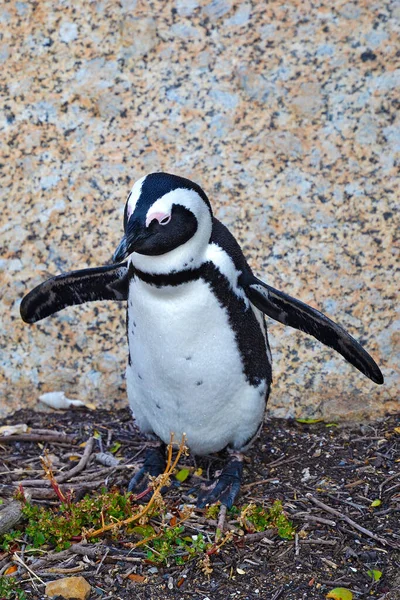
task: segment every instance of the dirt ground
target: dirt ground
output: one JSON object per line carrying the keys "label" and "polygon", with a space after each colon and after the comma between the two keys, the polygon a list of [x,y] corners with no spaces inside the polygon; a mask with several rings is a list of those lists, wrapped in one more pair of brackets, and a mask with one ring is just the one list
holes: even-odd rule
{"label": "dirt ground", "polygon": [[[142,548],[129,549],[129,536],[121,534],[118,540],[105,539],[88,551],[79,543],[57,557],[51,550],[37,554],[26,553],[23,541],[17,549],[24,563],[14,575],[29,599],[45,599],[43,583],[70,575],[60,574],[60,568],[85,577],[92,587],[91,599],[153,599],[168,598],[202,600],[245,599],[295,600],[324,598],[333,587],[344,587],[351,591],[354,598],[370,598],[384,600],[400,600],[400,432],[398,416],[391,416],[381,422],[349,426],[320,423],[310,424],[271,419],[266,422],[258,441],[248,454],[241,493],[237,500],[238,507],[253,502],[257,505],[268,506],[275,500],[280,500],[297,533],[293,540],[280,539],[274,530],[261,534],[236,535],[210,558],[212,573],[203,573],[197,558],[179,566],[171,559],[168,565],[155,566],[146,559],[146,551]],[[25,423],[30,428],[28,432],[7,437],[0,436],[1,485],[2,511],[8,505],[19,481],[37,481],[25,486],[36,503],[54,503],[55,497],[48,481],[38,484],[37,479],[44,479],[39,457],[47,450],[52,458],[57,475],[79,463],[71,460],[71,452],[82,456],[80,445],[96,432],[93,453],[83,471],[70,477],[65,486],[73,486],[77,497],[99,485],[118,486],[124,490],[138,462],[143,458],[144,445],[127,409],[116,412],[71,410],[48,413],[21,411],[7,418],[5,424]],[[205,510],[196,509],[185,525],[188,535],[200,532],[208,539],[214,539],[217,522],[205,516]],[[196,480],[190,477],[178,487],[171,487],[164,498],[171,511],[193,498],[189,494]],[[221,467],[223,455],[208,457],[199,461],[190,455],[180,460],[180,466],[203,467],[204,477]],[[122,444],[115,455],[121,459],[117,468],[102,466],[94,462],[94,453],[115,448],[115,442]],[[0,552],[0,575],[13,564],[12,552]],[[226,530],[237,527],[227,514],[224,526]],[[372,570],[383,573],[378,581],[373,581]],[[137,582],[132,581],[128,574],[138,575]]]}

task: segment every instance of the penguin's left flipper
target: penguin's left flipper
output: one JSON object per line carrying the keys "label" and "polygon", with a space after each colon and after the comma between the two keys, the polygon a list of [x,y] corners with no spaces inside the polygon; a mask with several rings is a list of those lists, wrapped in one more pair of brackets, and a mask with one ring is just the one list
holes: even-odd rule
{"label": "penguin's left flipper", "polygon": [[315,309],[300,301],[288,295],[269,286],[260,280],[253,276],[246,286],[246,294],[252,304],[268,316],[284,324],[300,330],[314,337],[321,342],[337,351],[350,363],[375,383],[380,384],[384,382],[383,376],[378,366],[372,358],[355,339],[350,336],[343,328]]}
{"label": "penguin's left flipper", "polygon": [[203,508],[207,505],[213,504],[218,501],[229,509],[233,506],[235,500],[240,490],[243,468],[242,456],[238,452],[236,455],[232,456],[220,473],[215,479],[209,482],[201,484],[198,494],[197,501],[197,508]]}
{"label": "penguin's left flipper", "polygon": [[128,297],[128,273],[127,262],[122,264],[79,270],[57,276],[49,279],[36,287],[23,298],[20,307],[20,313],[23,320],[28,323],[34,323],[61,310],[66,307],[91,301],[108,300],[126,301]]}

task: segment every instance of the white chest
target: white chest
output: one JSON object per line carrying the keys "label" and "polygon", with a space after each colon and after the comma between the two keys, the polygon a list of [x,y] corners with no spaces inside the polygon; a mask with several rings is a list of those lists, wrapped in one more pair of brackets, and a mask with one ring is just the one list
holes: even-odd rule
{"label": "white chest", "polygon": [[201,454],[220,450],[228,444],[251,436],[261,419],[264,410],[263,383],[259,389],[249,385],[243,373],[243,367],[234,332],[230,325],[227,311],[222,307],[206,282],[200,279],[176,286],[157,288],[135,278],[130,283],[128,306],[128,334],[131,362],[127,369],[127,384],[129,401],[139,427],[144,431],[154,432],[167,443],[172,430],[178,438],[185,432],[190,446],[195,453]]}

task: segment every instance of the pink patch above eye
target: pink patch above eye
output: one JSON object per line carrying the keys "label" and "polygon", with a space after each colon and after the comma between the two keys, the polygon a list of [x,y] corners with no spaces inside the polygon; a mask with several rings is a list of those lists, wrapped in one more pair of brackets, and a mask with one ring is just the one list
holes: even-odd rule
{"label": "pink patch above eye", "polygon": [[171,219],[171,215],[167,213],[158,212],[154,212],[147,215],[146,220],[146,227],[148,227],[153,220],[157,220],[161,225],[165,225],[169,223]]}

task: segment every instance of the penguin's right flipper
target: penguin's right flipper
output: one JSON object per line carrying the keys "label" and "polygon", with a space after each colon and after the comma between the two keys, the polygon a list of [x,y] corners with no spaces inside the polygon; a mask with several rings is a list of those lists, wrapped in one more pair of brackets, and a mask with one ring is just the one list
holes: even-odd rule
{"label": "penguin's right flipper", "polygon": [[36,287],[23,298],[20,307],[20,313],[23,320],[28,323],[34,323],[61,310],[66,307],[91,301],[108,300],[126,301],[128,297],[128,268],[126,262],[121,264],[80,270],[60,275],[49,279]]}
{"label": "penguin's right flipper", "polygon": [[346,360],[374,382],[381,385],[384,381],[383,376],[378,366],[372,358],[364,349],[347,331],[320,312],[297,299],[266,284],[262,281],[253,276],[249,282],[246,291],[248,298],[258,309],[277,321],[311,335],[324,344],[340,353]]}

